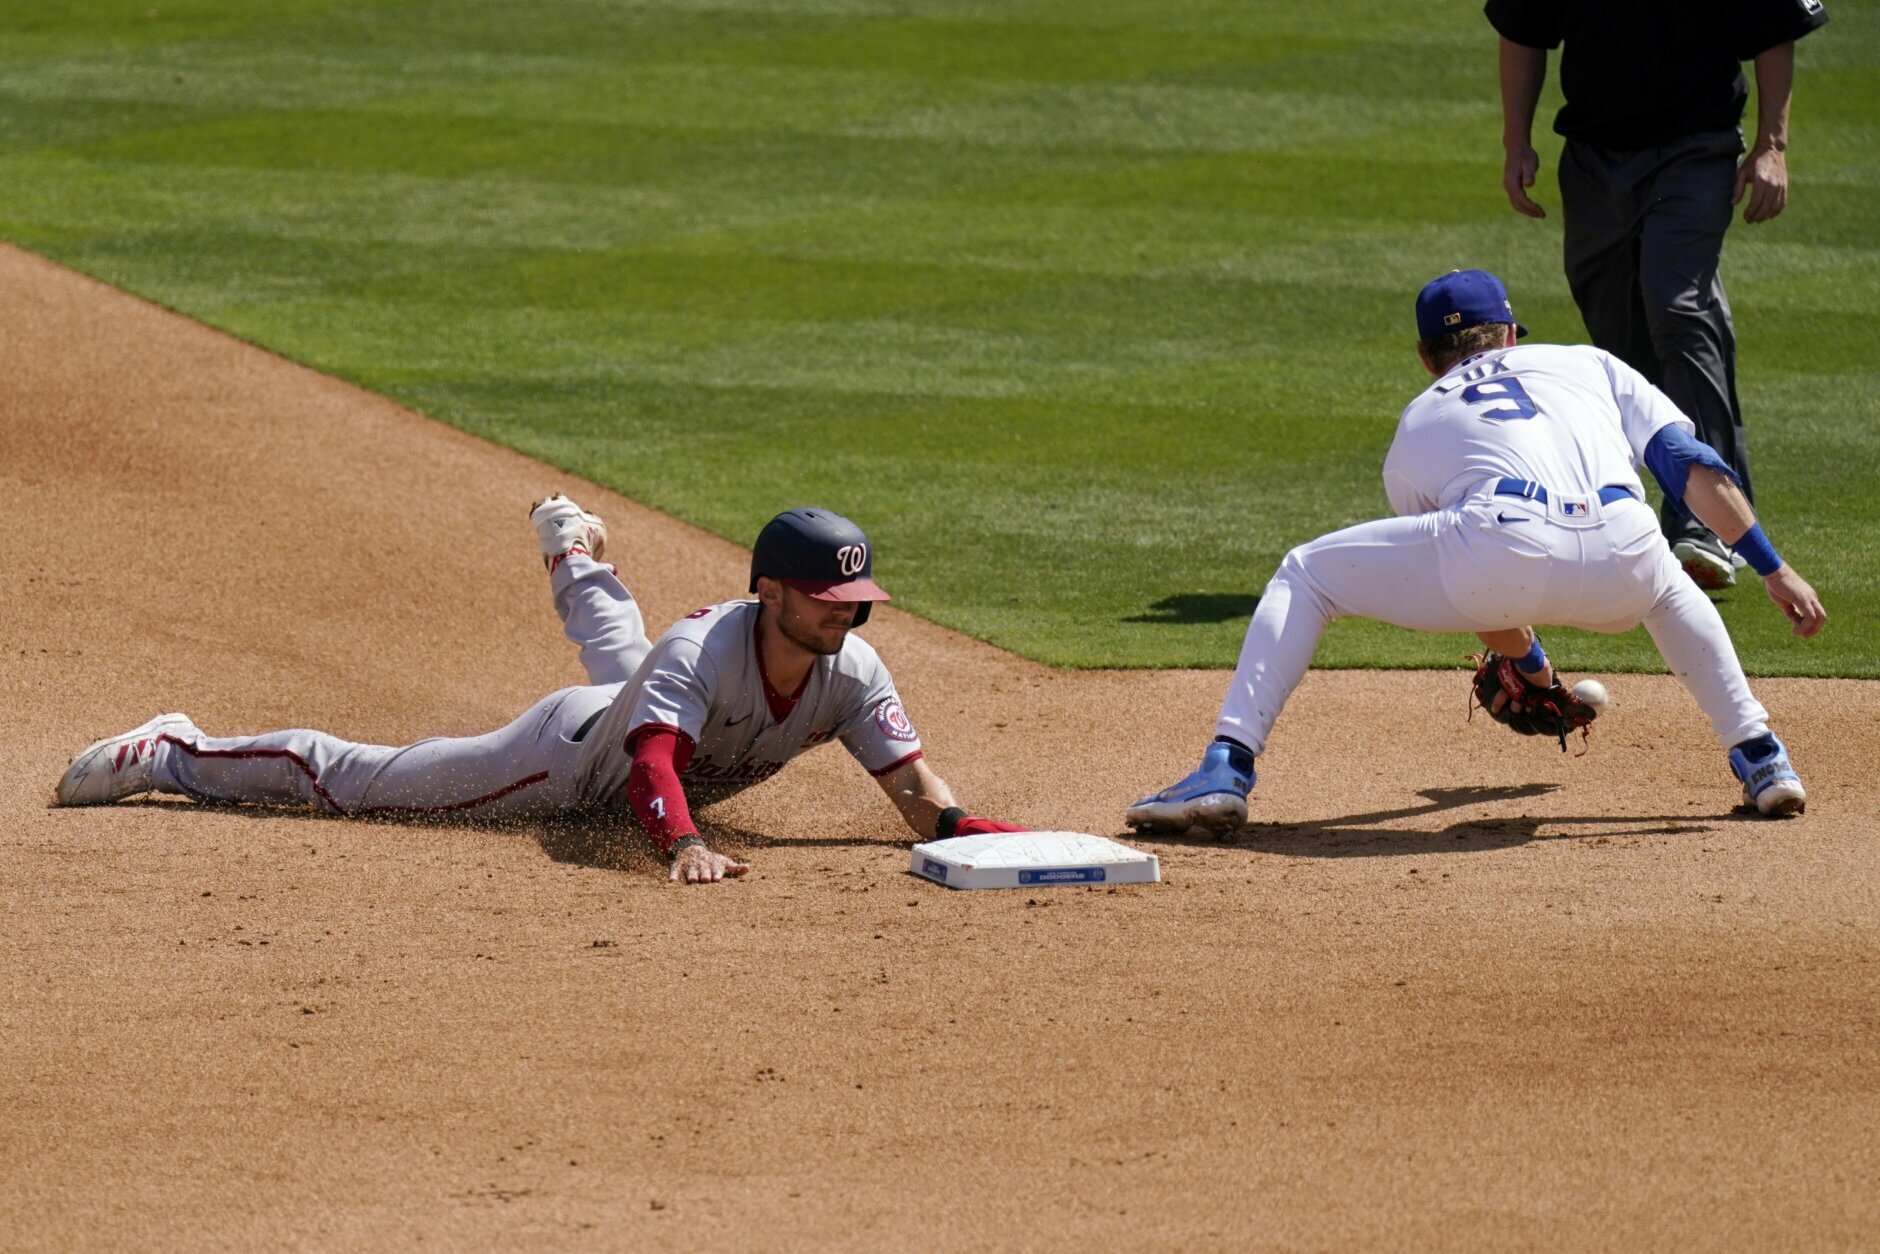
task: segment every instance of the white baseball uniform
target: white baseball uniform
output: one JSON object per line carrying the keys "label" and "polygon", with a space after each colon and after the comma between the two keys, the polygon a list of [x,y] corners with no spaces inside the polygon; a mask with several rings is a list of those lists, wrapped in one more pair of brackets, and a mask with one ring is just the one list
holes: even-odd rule
{"label": "white baseball uniform", "polygon": [[770,696],[756,648],[757,601],[734,601],[702,609],[675,624],[655,645],[647,640],[638,606],[613,569],[576,550],[558,563],[550,580],[557,609],[593,683],[552,693],[504,728],[481,736],[431,739],[400,747],[359,744],[304,728],[233,738],[161,735],[152,760],[153,787],[206,802],[303,803],[348,816],[451,815],[487,822],[529,820],[564,811],[615,806],[626,816],[623,788],[632,763],[628,740],[642,726],[660,722],[677,728],[697,746],[680,779],[693,803],[709,803],[768,778],[799,753],[836,738],[873,774],[880,776],[921,755],[921,746],[884,665],[872,647],[851,632],[837,655],[817,658],[794,698]]}
{"label": "white baseball uniform", "polygon": [[1753,697],[1719,613],[1674,560],[1635,472],[1653,435],[1667,425],[1693,424],[1639,373],[1602,349],[1535,344],[1488,352],[1458,363],[1406,407],[1384,466],[1385,492],[1400,517],[1365,523],[1321,537],[1289,552],[1259,598],[1216,729],[1260,754],[1283,704],[1307,670],[1318,641],[1332,619],[1355,615],[1431,632],[1481,632],[1543,623],[1620,633],[1642,622],[1670,667],[1696,698],[1725,748],[1767,732],[1766,711]]}

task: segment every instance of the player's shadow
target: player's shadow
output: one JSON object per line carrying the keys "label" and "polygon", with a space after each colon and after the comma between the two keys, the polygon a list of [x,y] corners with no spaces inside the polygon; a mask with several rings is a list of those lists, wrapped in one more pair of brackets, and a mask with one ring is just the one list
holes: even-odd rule
{"label": "player's shadow", "polygon": [[[222,802],[195,802],[182,798],[147,795],[115,803],[121,807],[147,807],[171,812],[194,811],[209,815],[249,815],[260,818],[327,825],[449,829],[530,837],[553,861],[605,870],[664,873],[667,865],[633,821],[625,815],[605,810],[575,812],[546,819],[479,822],[461,814],[399,814],[348,818],[298,807]],[[780,847],[803,848],[906,847],[908,840],[863,837],[809,838],[768,836],[701,815],[695,817],[700,832],[714,850],[736,856],[747,851]]]}
{"label": "player's shadow", "polygon": [[557,862],[612,871],[642,871],[664,867],[647,840],[632,823],[621,817],[595,813],[577,813],[529,823],[526,828],[546,856]]}
{"label": "player's shadow", "polygon": [[[568,815],[529,825],[542,851],[555,861],[601,869],[628,871],[665,870],[666,865],[634,824],[622,816],[601,813]],[[736,857],[757,850],[779,848],[905,847],[908,841],[885,838],[850,837],[832,838],[778,837],[755,832],[702,815],[695,818],[699,832],[713,850]]]}
{"label": "player's shadow", "polygon": [[1474,852],[1516,847],[1540,840],[1604,838],[1700,834],[1716,830],[1717,824],[1760,818],[1741,808],[1724,815],[1568,815],[1462,818],[1435,829],[1407,830],[1376,826],[1406,819],[1423,819],[1474,804],[1536,797],[1557,790],[1561,785],[1536,783],[1514,786],[1467,787],[1419,790],[1429,804],[1300,823],[1259,823],[1242,828],[1231,841],[1215,842],[1204,837],[1135,835],[1134,840],[1192,845],[1217,844],[1270,853],[1321,858],[1423,856],[1436,852]]}
{"label": "player's shadow", "polygon": [[197,802],[182,798],[147,795],[116,803],[121,807],[147,807],[171,812],[194,811],[207,815],[233,815],[347,828],[449,829],[533,838],[547,855],[557,861],[610,869],[640,869],[659,863],[650,845],[631,822],[599,812],[569,814],[544,820],[479,821],[464,814],[376,814],[360,817],[346,817],[297,806],[211,801]]}
{"label": "player's shadow", "polygon": [[1123,622],[1174,625],[1239,621],[1250,618],[1259,600],[1258,596],[1244,593],[1224,594],[1193,593],[1172,595],[1152,603],[1142,613],[1122,619]]}

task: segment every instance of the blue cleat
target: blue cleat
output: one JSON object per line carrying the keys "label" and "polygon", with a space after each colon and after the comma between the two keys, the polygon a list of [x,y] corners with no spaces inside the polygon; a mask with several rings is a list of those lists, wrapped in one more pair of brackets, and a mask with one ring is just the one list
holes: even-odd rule
{"label": "blue cleat", "polygon": [[1141,800],[1125,810],[1126,822],[1135,829],[1184,832],[1197,826],[1225,836],[1244,826],[1247,816],[1246,796],[1256,779],[1253,756],[1242,744],[1218,739],[1209,745],[1199,768],[1178,783]]}
{"label": "blue cleat", "polygon": [[1805,791],[1783,745],[1773,734],[1766,734],[1743,742],[1729,750],[1729,761],[1732,771],[1744,784],[1744,805],[1753,804],[1762,815],[1776,817],[1803,813],[1805,806]]}

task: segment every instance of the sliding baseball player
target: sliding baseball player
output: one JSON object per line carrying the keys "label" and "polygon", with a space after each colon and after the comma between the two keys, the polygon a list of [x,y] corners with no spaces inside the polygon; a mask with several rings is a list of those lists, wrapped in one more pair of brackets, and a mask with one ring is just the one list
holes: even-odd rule
{"label": "sliding baseball player", "polygon": [[794,508],[770,520],[756,540],[749,589],[757,598],[710,605],[682,618],[655,643],[648,640],[637,603],[603,555],[607,535],[601,520],[558,493],[537,504],[531,513],[559,614],[592,682],[548,695],[508,726],[482,736],[430,739],[399,747],[358,744],[310,729],[228,738],[206,736],[183,714],[164,714],[133,730],[98,742],[74,759],[56,789],[60,805],[104,804],[153,789],[202,801],[307,806],[335,816],[451,816],[486,822],[528,821],[566,812],[626,809],[671,863],[670,879],[703,884],[745,874],[749,865],[708,848],[690,810],[763,781],[804,751],[838,740],[874,779],[920,839],[1025,830],[967,814],[924,759],[921,743],[879,655],[853,632],[888,595],[872,580],[872,547],[856,523],[826,510]]}

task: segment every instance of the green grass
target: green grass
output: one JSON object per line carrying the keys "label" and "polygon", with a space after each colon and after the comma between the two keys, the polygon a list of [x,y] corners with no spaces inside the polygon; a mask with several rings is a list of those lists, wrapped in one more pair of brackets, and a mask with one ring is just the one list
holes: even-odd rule
{"label": "green grass", "polygon": [[[861,520],[878,544],[878,572],[905,608],[1043,661],[1078,666],[1231,665],[1254,597],[1285,549],[1326,530],[1387,512],[1377,474],[1400,407],[1419,387],[1409,301],[1422,280],[1453,265],[1497,268],[1540,339],[1584,338],[1560,274],[1558,225],[1516,218],[1501,198],[1493,38],[1474,0],[1001,2],[770,0],[176,3],[12,5],[0,19],[0,234],[29,248],[744,542],[780,507],[819,501]],[[1820,588],[1834,617],[1823,638],[1797,644],[1754,585],[1719,600],[1752,672],[1880,676],[1880,342],[1880,19],[1843,4],[1828,29],[1800,44],[1790,212],[1772,226],[1733,229],[1726,258],[1761,505],[1775,541]],[[1469,643],[1348,620],[1333,627],[1318,657],[1326,665],[1453,665]],[[1550,647],[1574,671],[1661,667],[1637,631],[1616,638],[1550,632]]]}

